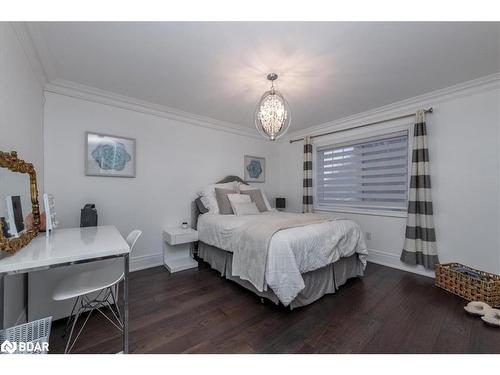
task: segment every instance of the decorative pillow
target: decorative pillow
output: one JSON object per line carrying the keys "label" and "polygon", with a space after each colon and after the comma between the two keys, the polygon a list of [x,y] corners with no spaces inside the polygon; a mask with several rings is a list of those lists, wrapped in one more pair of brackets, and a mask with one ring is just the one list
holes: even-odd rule
{"label": "decorative pillow", "polygon": [[200,200],[203,205],[208,209],[208,213],[211,214],[219,214],[219,209],[217,201],[215,195],[213,196],[204,196],[200,197]]}
{"label": "decorative pillow", "polygon": [[228,198],[228,194],[234,194],[236,190],[228,189],[215,188],[216,198],[219,209],[219,213],[223,215],[233,214],[234,213],[230,202]]}
{"label": "decorative pillow", "polygon": [[202,190],[196,193],[200,197],[201,197],[200,201],[202,202],[204,206],[208,209],[210,214],[219,214],[219,209],[215,193],[215,188],[236,189],[237,184],[234,180],[233,182],[218,184],[212,184],[206,187]]}
{"label": "decorative pillow", "polygon": [[209,212],[209,209],[203,204],[202,199],[203,198],[199,197],[195,200],[196,207],[197,205],[198,210],[201,214],[205,214],[205,213]]}
{"label": "decorative pillow", "polygon": [[246,215],[253,215],[258,214],[260,213],[255,203],[253,202],[249,202],[245,203],[234,203],[234,211],[237,216]]}
{"label": "decorative pillow", "polygon": [[250,203],[251,201],[251,197],[248,195],[246,195],[237,193],[235,194],[227,194],[227,196],[230,202],[232,208],[234,213],[234,204],[237,203]]}
{"label": "decorative pillow", "polygon": [[251,201],[255,203],[260,212],[263,212],[268,211],[264,201],[263,194],[260,189],[256,189],[252,190],[245,190],[241,192],[241,194],[248,195],[251,199]]}
{"label": "decorative pillow", "polygon": [[[241,193],[248,190],[260,190],[260,189],[256,189],[255,187],[239,183],[237,186],[238,191]],[[273,210],[264,192],[261,190],[261,192],[266,208],[267,211],[271,211]]]}

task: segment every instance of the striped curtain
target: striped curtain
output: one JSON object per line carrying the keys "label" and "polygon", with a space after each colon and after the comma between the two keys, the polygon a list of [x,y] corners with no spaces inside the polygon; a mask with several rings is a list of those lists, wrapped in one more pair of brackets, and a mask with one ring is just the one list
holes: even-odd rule
{"label": "striped curtain", "polygon": [[303,213],[313,213],[313,186],[312,182],[313,178],[313,168],[312,164],[313,156],[313,148],[310,136],[306,136],[304,140],[304,147],[303,178]]}
{"label": "striped curtain", "polygon": [[412,162],[407,221],[404,247],[401,256],[401,260],[406,263],[414,265],[420,264],[429,269],[434,269],[435,264],[439,263],[437,252],[435,231],[433,221],[433,207],[431,195],[431,183],[429,161],[429,154],[427,144],[427,135],[425,119],[425,111],[421,110],[416,113],[416,121],[414,128]]}

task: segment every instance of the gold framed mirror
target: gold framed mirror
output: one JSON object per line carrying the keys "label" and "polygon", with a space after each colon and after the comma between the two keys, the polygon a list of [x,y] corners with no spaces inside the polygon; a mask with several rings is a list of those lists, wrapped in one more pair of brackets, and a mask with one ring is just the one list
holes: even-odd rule
{"label": "gold framed mirror", "polygon": [[17,152],[13,151],[9,153],[0,151],[0,252],[14,253],[31,242],[30,241],[37,236],[40,230],[40,210],[39,206],[36,173],[33,163],[29,163],[17,157]]}

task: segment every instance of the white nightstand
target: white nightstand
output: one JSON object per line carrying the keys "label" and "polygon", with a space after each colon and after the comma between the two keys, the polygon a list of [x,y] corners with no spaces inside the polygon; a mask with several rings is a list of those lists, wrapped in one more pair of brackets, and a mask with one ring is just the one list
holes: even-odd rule
{"label": "white nightstand", "polygon": [[192,243],[198,241],[198,232],[191,228],[184,229],[180,227],[176,227],[174,228],[168,228],[163,231],[163,254],[164,266],[172,273],[193,268],[197,268],[198,264],[191,256],[190,248]]}

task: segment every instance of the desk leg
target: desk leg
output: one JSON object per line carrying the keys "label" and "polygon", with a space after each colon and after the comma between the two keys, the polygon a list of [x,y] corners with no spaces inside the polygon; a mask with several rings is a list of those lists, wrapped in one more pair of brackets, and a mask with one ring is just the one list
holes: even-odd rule
{"label": "desk leg", "polygon": [[4,300],[4,275],[0,274],[0,330],[4,329],[4,307],[5,309]]}
{"label": "desk leg", "polygon": [[26,324],[27,322],[28,324],[30,315],[29,316],[30,311],[29,306],[30,308],[29,301],[30,301],[29,296],[29,279],[30,273],[26,273],[24,276],[24,280],[25,286],[24,290],[25,294],[25,300],[26,320]]}
{"label": "desk leg", "polygon": [[124,255],[124,287],[123,292],[124,304],[123,325],[124,323],[123,332],[123,353],[128,355],[129,351],[129,254]]}

